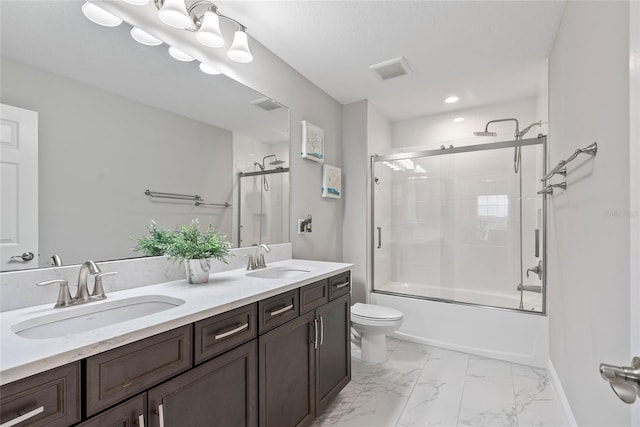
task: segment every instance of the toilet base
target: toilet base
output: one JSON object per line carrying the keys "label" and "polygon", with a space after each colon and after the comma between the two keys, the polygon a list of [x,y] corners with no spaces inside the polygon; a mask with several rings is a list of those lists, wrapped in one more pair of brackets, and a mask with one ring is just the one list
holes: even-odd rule
{"label": "toilet base", "polygon": [[361,357],[362,361],[370,363],[381,363],[385,361],[387,356],[386,336],[383,334],[361,334]]}

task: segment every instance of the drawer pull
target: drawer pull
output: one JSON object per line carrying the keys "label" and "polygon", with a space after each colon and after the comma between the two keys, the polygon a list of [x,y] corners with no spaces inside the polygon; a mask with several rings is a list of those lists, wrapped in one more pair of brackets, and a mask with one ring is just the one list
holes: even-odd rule
{"label": "drawer pull", "polygon": [[214,336],[214,340],[219,340],[243,331],[248,329],[249,327],[249,323],[246,323],[242,325],[229,331],[223,333],[217,334]]}
{"label": "drawer pull", "polygon": [[44,406],[42,406],[35,409],[17,417],[0,425],[0,427],[10,427],[14,426],[35,416],[43,412],[44,412]]}
{"label": "drawer pull", "polygon": [[144,420],[144,415],[142,414],[138,416],[138,426],[141,427],[145,427]]}
{"label": "drawer pull", "polygon": [[293,304],[291,304],[289,305],[284,307],[280,309],[271,311],[269,314],[271,317],[279,315],[285,313],[285,312],[293,310]]}
{"label": "drawer pull", "polygon": [[323,345],[324,335],[324,329],[323,316],[320,316],[320,345]]}
{"label": "drawer pull", "polygon": [[345,287],[349,285],[349,281],[346,282],[341,284],[338,284],[334,285],[336,289],[340,289]]}
{"label": "drawer pull", "polygon": [[316,317],[314,320],[314,349],[317,349],[318,347],[318,320]]}

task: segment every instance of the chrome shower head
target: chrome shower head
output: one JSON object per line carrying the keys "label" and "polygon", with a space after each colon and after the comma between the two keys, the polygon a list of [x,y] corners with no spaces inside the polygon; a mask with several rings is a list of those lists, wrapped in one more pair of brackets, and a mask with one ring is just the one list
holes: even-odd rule
{"label": "chrome shower head", "polygon": [[275,159],[275,160],[267,164],[275,166],[285,163],[285,161],[279,160],[275,154],[271,154],[273,155],[264,156],[262,164],[263,168],[264,171],[265,161],[266,159],[272,157]]}
{"label": "chrome shower head", "polygon": [[279,160],[276,158],[276,160],[273,160],[275,161],[269,163],[269,165],[273,165],[275,166],[280,165],[285,163],[285,161]]}
{"label": "chrome shower head", "polygon": [[484,131],[482,132],[473,132],[474,136],[487,137],[493,137],[497,136],[497,134],[496,132],[492,132]]}

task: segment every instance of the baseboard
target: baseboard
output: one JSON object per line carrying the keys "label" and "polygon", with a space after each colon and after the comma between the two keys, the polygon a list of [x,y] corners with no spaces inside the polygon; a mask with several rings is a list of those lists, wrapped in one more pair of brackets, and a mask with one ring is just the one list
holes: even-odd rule
{"label": "baseboard", "polygon": [[564,417],[565,417],[566,425],[572,427],[578,427],[578,424],[574,416],[569,403],[566,395],[564,391],[558,375],[556,371],[550,358],[549,358],[547,362],[547,369],[551,385],[556,397],[562,408]]}

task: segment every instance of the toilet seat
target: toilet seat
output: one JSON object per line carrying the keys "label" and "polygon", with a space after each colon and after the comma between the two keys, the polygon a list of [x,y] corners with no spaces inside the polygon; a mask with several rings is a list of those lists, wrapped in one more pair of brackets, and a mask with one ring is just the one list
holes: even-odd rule
{"label": "toilet seat", "polygon": [[401,312],[392,308],[373,304],[368,304],[356,303],[351,308],[351,317],[357,319],[370,322],[381,321],[381,322],[396,321],[402,319],[403,315]]}

